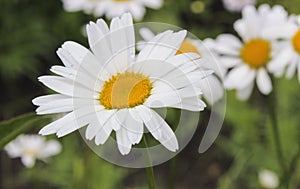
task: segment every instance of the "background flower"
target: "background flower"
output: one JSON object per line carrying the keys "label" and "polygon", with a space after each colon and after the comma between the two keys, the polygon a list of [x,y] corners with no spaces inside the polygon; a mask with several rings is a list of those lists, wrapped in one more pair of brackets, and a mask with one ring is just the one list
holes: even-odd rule
{"label": "background flower", "polygon": [[285,23],[287,17],[287,13],[282,6],[275,6],[272,8],[265,4],[260,6],[257,11],[254,6],[248,6],[243,9],[242,13],[243,17],[234,23],[234,28],[242,39],[242,41],[233,35],[229,34],[222,34],[217,37],[213,48],[220,56],[220,61],[223,62],[226,67],[230,69],[227,75],[225,76],[224,85],[227,89],[236,89],[238,92],[238,98],[243,99],[247,99],[251,94],[255,83],[255,81],[259,90],[262,94],[267,95],[272,91],[272,82],[270,76],[269,77],[268,65],[278,51],[276,41],[274,37],[276,35],[267,35],[272,31],[276,32],[275,28],[281,28]]}
{"label": "background flower", "polygon": [[262,187],[266,189],[273,189],[278,187],[279,185],[279,180],[277,175],[273,171],[267,170],[261,170],[259,173],[259,182]]}
{"label": "background flower", "polygon": [[61,152],[61,147],[60,143],[55,140],[52,140],[46,141],[44,137],[36,135],[21,135],[17,137],[17,138],[6,145],[5,149],[11,158],[15,158],[20,157],[23,164],[27,167],[33,167],[35,164],[36,159],[46,161],[49,157],[57,154]]}
{"label": "background flower", "polygon": [[245,6],[250,5],[254,5],[256,4],[256,0],[222,0],[225,10],[226,8],[229,11],[236,12],[240,12]]}
{"label": "background flower", "polygon": [[145,7],[148,7],[153,9],[157,9],[161,7],[163,3],[163,0],[62,0],[64,5],[64,8],[68,11],[72,11],[70,12],[82,10],[86,13],[88,14],[92,14],[98,17],[105,15],[106,17],[111,19],[112,18],[117,16],[121,16],[123,13],[130,12],[133,16],[133,18],[137,20],[141,20],[143,17],[146,11]]}
{"label": "background flower", "polygon": [[278,31],[276,31],[277,35],[274,35],[278,37],[277,38],[282,40],[280,44],[280,48],[284,49],[279,53],[275,55],[268,68],[274,72],[276,76],[281,77],[286,71],[286,77],[290,79],[291,78],[295,75],[297,69],[298,75],[298,79],[300,82],[300,16],[297,16],[293,15],[286,19],[286,24],[280,28],[277,28]]}

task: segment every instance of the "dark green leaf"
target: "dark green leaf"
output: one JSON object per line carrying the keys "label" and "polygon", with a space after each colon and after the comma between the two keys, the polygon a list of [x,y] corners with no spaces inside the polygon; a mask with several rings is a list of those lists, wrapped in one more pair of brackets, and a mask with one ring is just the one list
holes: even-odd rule
{"label": "dark green leaf", "polygon": [[1,149],[8,143],[19,135],[29,130],[34,127],[41,125],[43,125],[50,121],[50,117],[48,116],[39,116],[34,113],[29,113],[11,119],[0,123],[0,149]]}

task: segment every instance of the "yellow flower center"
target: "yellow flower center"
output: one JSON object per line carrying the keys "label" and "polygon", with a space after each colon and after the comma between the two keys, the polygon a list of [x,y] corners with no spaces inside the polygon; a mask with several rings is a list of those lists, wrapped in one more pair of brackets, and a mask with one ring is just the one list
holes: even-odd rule
{"label": "yellow flower center", "polygon": [[253,68],[259,68],[265,66],[268,62],[270,58],[271,50],[271,46],[269,42],[263,39],[253,39],[246,43],[245,43],[240,52],[240,55],[243,61]]}
{"label": "yellow flower center", "polygon": [[37,150],[31,149],[27,149],[24,151],[24,155],[33,156],[37,156],[39,152]]}
{"label": "yellow flower center", "polygon": [[185,39],[179,49],[176,53],[177,56],[179,54],[192,52],[199,54],[200,56],[200,53],[195,45],[190,42],[190,41]]}
{"label": "yellow flower center", "polygon": [[150,93],[152,88],[152,84],[149,79],[149,78],[141,74],[137,73],[129,72],[123,73],[118,73],[105,82],[99,98],[100,103],[107,109],[114,109],[131,108],[144,103],[146,99],[150,96]]}
{"label": "yellow flower center", "polygon": [[300,29],[299,29],[294,36],[292,40],[293,45],[295,50],[300,54]]}

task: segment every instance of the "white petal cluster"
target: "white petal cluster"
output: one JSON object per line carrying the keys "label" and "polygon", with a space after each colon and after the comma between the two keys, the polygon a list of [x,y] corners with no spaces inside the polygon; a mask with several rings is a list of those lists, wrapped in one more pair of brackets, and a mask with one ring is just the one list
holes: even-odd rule
{"label": "white petal cluster", "polygon": [[23,164],[27,167],[33,167],[35,164],[36,159],[43,160],[41,161],[46,161],[48,157],[58,154],[61,150],[61,146],[59,142],[55,140],[51,140],[47,141],[46,142],[45,137],[37,135],[20,135],[14,140],[5,146],[5,149],[11,158],[15,158],[20,157]]}
{"label": "white petal cluster", "polygon": [[275,55],[269,66],[270,70],[274,72],[275,76],[280,77],[284,75],[285,74],[288,79],[291,79],[296,73],[297,71],[298,75],[297,74],[299,83],[300,81],[300,16],[292,15],[290,17],[286,19],[286,23],[282,28],[278,28],[275,32],[277,34],[276,37],[281,40],[281,42],[279,48],[283,49],[279,53]]}
{"label": "white petal cluster", "polygon": [[[210,45],[213,51],[219,55],[220,60],[228,70],[228,72],[225,77],[224,84],[225,88],[237,90],[237,94],[238,98],[243,100],[248,99],[252,92],[255,84],[260,92],[265,95],[270,94],[273,88],[270,73],[275,73],[280,72],[280,68],[275,68],[271,69],[271,65],[278,53],[279,53],[283,50],[279,44],[278,36],[281,32],[286,33],[288,29],[285,27],[288,19],[288,14],[284,8],[278,5],[273,7],[265,4],[256,9],[254,6],[248,5],[242,11],[242,18],[238,20],[234,23],[234,28],[241,39],[231,34],[221,34],[215,40],[207,39],[213,45]],[[242,56],[242,51],[247,43],[256,40],[262,40],[270,46],[270,52],[264,65],[258,66],[251,66]],[[254,53],[251,58],[256,60],[262,53],[252,48],[252,52]]]}
{"label": "white petal cluster", "polygon": [[[223,65],[219,63],[211,53],[208,48],[210,47],[210,43],[206,43],[206,41],[202,42],[199,40],[186,37],[186,39],[185,39],[189,44],[193,46],[199,55],[202,61],[199,65],[203,70],[210,70],[214,71],[214,74],[212,74],[205,78],[199,81],[198,81],[203,93],[203,96],[207,102],[211,105],[212,105],[218,101],[223,97],[224,93],[223,81],[222,81],[225,73],[225,69]],[[142,37],[144,41],[140,41],[138,45],[138,49],[141,50],[143,47],[144,43],[151,40],[156,35],[148,28],[141,28],[139,32]],[[181,48],[180,46],[179,51],[183,50]]]}
{"label": "white petal cluster", "polygon": [[240,12],[245,6],[250,5],[254,5],[256,4],[256,0],[222,0],[223,4],[225,9],[231,12]]}
{"label": "white petal cluster", "polygon": [[[211,73],[211,71],[202,71],[199,65],[199,56],[194,53],[187,53],[175,55],[186,35],[186,31],[175,32],[168,30],[153,37],[136,56],[135,53],[135,40],[134,29],[131,16],[128,12],[121,17],[113,18],[109,27],[102,19],[90,23],[87,27],[87,31],[90,50],[74,42],[66,42],[56,51],[65,66],[53,66],[50,70],[59,76],[43,76],[38,79],[45,85],[58,93],[34,98],[33,103],[38,106],[37,113],[42,114],[67,113],[65,116],[47,125],[40,132],[43,136],[56,133],[59,138],[87,125],[85,135],[88,140],[94,140],[97,145],[104,144],[114,130],[116,134],[117,144],[120,152],[124,155],[130,152],[132,145],[139,143],[143,135],[145,128],[163,145],[170,151],[175,151],[179,149],[178,141],[172,129],[153,108],[171,107],[193,111],[202,111],[205,107],[204,102],[200,99],[202,92],[199,81]],[[107,108],[99,99],[99,95],[104,89],[105,83],[115,76],[124,73],[134,73],[141,74],[149,79],[152,85],[151,93],[143,103],[133,107],[117,108]]]}
{"label": "white petal cluster", "polygon": [[71,12],[83,10],[84,12],[88,14],[92,14],[97,17],[100,17],[104,15],[108,18],[110,19],[117,16],[121,16],[123,13],[130,12],[133,16],[133,18],[137,20],[141,20],[143,17],[146,11],[146,7],[148,7],[154,9],[158,9],[162,6],[163,2],[163,0],[62,0],[63,4],[65,10]]}

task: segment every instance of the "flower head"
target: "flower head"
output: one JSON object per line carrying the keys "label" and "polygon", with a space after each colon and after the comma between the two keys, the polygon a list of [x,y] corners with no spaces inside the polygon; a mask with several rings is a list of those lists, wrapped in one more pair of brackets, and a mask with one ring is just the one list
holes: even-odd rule
{"label": "flower head", "polygon": [[234,12],[240,12],[245,6],[250,5],[254,5],[256,4],[256,0],[222,0],[223,2],[224,8],[229,11]]}
{"label": "flower head", "polygon": [[58,154],[61,151],[61,147],[60,143],[55,140],[52,140],[46,141],[44,137],[36,135],[20,135],[14,140],[5,146],[5,149],[10,157],[13,158],[20,157],[23,164],[27,167],[33,167],[37,158],[41,160],[46,161],[48,157]]}
{"label": "flower head", "polygon": [[157,9],[161,7],[163,3],[163,0],[62,0],[65,10],[73,12],[73,11],[77,11],[82,10],[86,13],[95,15],[97,17],[104,15],[108,18],[112,18],[117,16],[121,16],[122,14],[126,12],[130,12],[136,20],[141,20],[146,12],[145,7],[154,8],[152,9]]}
{"label": "flower head", "polygon": [[113,18],[109,28],[101,18],[97,23],[90,22],[87,28],[88,39],[91,51],[74,42],[65,42],[57,52],[65,66],[53,66],[50,70],[60,76],[43,76],[38,78],[41,82],[58,93],[39,97],[33,100],[34,104],[40,106],[36,111],[40,114],[47,114],[69,112],[68,114],[44,127],[39,134],[46,135],[56,133],[59,137],[64,136],[86,125],[85,137],[89,140],[95,139],[97,145],[104,144],[113,130],[116,132],[116,138],[119,151],[124,155],[130,152],[132,145],[139,143],[144,131],[144,124],[154,138],[171,151],[176,151],[179,147],[176,136],[170,127],[153,108],[170,107],[194,111],[202,111],[206,105],[199,99],[202,91],[197,82],[210,73],[202,71],[198,65],[199,55],[191,53],[176,54],[186,35],[186,31],[173,32],[169,30],[159,34],[149,41],[138,55],[135,54],[135,38],[131,15],[126,13],[120,18]]}
{"label": "flower head", "polygon": [[219,35],[214,44],[213,50],[220,55],[220,60],[230,70],[226,77],[225,75],[224,85],[226,89],[236,89],[238,92],[238,97],[241,99],[246,99],[251,95],[255,82],[255,80],[259,90],[262,94],[267,95],[272,91],[272,83],[269,74],[270,71],[268,66],[273,59],[274,55],[278,52],[275,32],[277,28],[281,28],[285,24],[285,20],[287,17],[287,12],[280,6],[275,6],[271,8],[267,5],[262,5],[256,10],[254,6],[248,6],[243,9],[242,14],[243,15],[242,19],[238,20],[234,23],[234,28],[241,38],[242,41],[233,35],[229,34],[223,34]]}
{"label": "flower head", "polygon": [[279,53],[275,55],[269,66],[269,69],[273,71],[275,75],[279,77],[283,75],[286,70],[286,77],[288,78],[292,78],[297,70],[298,74],[298,79],[300,82],[300,16],[297,16],[293,15],[286,19],[286,23],[282,28],[278,28],[277,34],[277,38],[281,39],[281,44],[280,48],[284,49]]}
{"label": "flower head", "polygon": [[259,172],[259,182],[262,187],[266,189],[272,189],[277,188],[279,184],[279,180],[277,175],[273,171],[267,170],[263,170]]}

